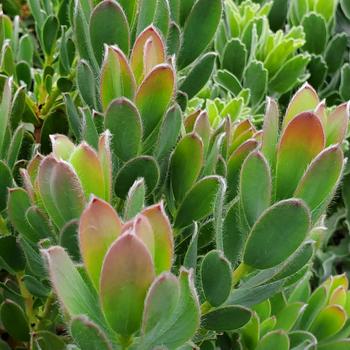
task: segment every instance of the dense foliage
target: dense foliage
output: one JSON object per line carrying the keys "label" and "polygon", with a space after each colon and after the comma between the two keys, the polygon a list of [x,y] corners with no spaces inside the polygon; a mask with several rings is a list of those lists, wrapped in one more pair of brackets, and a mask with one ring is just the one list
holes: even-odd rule
{"label": "dense foliage", "polygon": [[250,350],[344,350],[350,348],[350,225],[350,172],[347,164],[350,85],[349,41],[350,37],[350,2],[346,0],[260,0],[2,0],[0,12],[0,349],[59,350],[235,349]]}

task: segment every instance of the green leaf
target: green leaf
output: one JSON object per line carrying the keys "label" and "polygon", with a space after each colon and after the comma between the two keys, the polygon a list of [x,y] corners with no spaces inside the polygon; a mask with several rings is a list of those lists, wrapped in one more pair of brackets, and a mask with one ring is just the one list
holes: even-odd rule
{"label": "green leaf", "polygon": [[230,263],[223,255],[221,251],[213,250],[206,254],[202,261],[201,268],[201,279],[203,291],[206,299],[211,305],[217,307],[224,303],[228,297],[230,293],[232,285],[232,273]]}
{"label": "green leaf", "polygon": [[12,84],[12,78],[8,78],[5,82],[3,89],[2,98],[0,105],[0,154],[1,152],[5,142],[5,138],[7,127],[8,129],[9,124],[11,109]]}
{"label": "green leaf", "polygon": [[124,208],[124,216],[125,220],[129,220],[136,216],[143,208],[144,207],[146,191],[145,183],[143,178],[139,178],[141,179],[137,179],[129,190],[126,200]]}
{"label": "green leaf", "polygon": [[244,161],[241,169],[240,178],[240,205],[245,219],[250,228],[256,221],[261,214],[270,204],[271,199],[272,183],[270,169],[266,159],[259,151],[252,151]]}
{"label": "green leaf", "polygon": [[73,338],[81,350],[112,350],[112,346],[106,336],[103,332],[96,324],[91,321],[85,316],[78,316],[73,318],[70,324],[70,332]]}
{"label": "green leaf", "polygon": [[333,144],[342,143],[345,137],[347,131],[349,118],[349,103],[343,103],[335,108],[329,115],[327,119],[326,132],[326,145],[328,146]]}
{"label": "green leaf", "polygon": [[146,208],[140,213],[147,218],[152,227],[154,238],[154,255],[153,257],[155,268],[156,273],[158,276],[161,272],[170,270],[172,265],[174,249],[173,234],[172,228],[164,208],[163,202],[154,205]]}
{"label": "green leaf", "polygon": [[112,137],[111,144],[112,152],[119,158],[124,161],[127,161],[132,158],[138,156],[141,150],[142,134],[142,124],[140,115],[135,105],[130,101],[124,98],[119,98],[112,101],[109,105],[105,113],[105,128],[111,132]]}
{"label": "green leaf", "polygon": [[341,66],[343,62],[346,49],[347,45],[347,35],[344,33],[335,34],[329,42],[326,49],[325,56],[325,60],[327,64],[328,68],[328,74],[335,73]]}
{"label": "green leaf", "polygon": [[100,275],[104,257],[109,247],[120,235],[122,231],[122,223],[116,212],[114,210],[108,203],[97,198],[93,197],[85,209],[80,218],[79,229],[79,242],[80,250],[86,270],[92,281],[96,289],[98,290],[99,286]]}
{"label": "green leaf", "polygon": [[138,108],[139,109],[142,121],[144,133],[144,139],[146,139],[151,133],[161,122],[173,96],[175,84],[175,74],[172,67],[167,64],[162,64],[155,67],[145,78],[139,87],[136,94],[135,103]]}
{"label": "green leaf", "polygon": [[305,54],[300,54],[293,57],[288,60],[270,80],[269,83],[269,90],[281,94],[285,93],[292,89],[296,85],[299,83],[298,79],[304,72],[310,60],[309,55]]}
{"label": "green leaf", "polygon": [[287,305],[282,311],[278,313],[277,317],[277,321],[275,327],[275,329],[279,329],[287,331],[290,331],[300,316],[302,315],[305,308],[304,304],[299,302],[295,302]]}
{"label": "green leaf", "polygon": [[8,188],[12,187],[12,176],[10,168],[2,161],[0,159],[0,212],[6,208],[7,204],[8,192]]}
{"label": "green leaf", "polygon": [[29,341],[30,337],[29,333],[30,331],[26,317],[21,307],[14,302],[10,300],[5,300],[1,305],[0,310],[0,314],[2,323],[5,328],[10,335],[15,339],[21,341],[25,341],[25,342]]}
{"label": "green leaf", "polygon": [[265,115],[264,118],[263,129],[262,144],[261,149],[262,147],[262,152],[266,158],[269,162],[271,169],[274,169],[276,154],[277,145],[279,136],[279,112],[278,105],[275,100],[271,99],[272,98],[267,98]]}
{"label": "green leaf", "polygon": [[29,34],[22,35],[19,41],[18,54],[18,58],[17,56],[18,61],[24,61],[28,63],[31,67],[33,60],[34,50],[34,46],[32,38]]}
{"label": "green leaf", "polygon": [[16,274],[16,272],[23,271],[25,268],[26,263],[23,252],[20,246],[16,240],[15,236],[10,235],[8,236],[0,236],[0,263],[1,267],[7,271],[12,274]]}
{"label": "green leaf", "polygon": [[48,156],[41,162],[38,174],[38,186],[41,198],[44,206],[56,226],[62,228],[65,223],[71,220],[79,217],[85,205],[85,200],[79,179],[70,166],[66,163],[62,161],[59,161],[52,156]]}
{"label": "green leaf", "polygon": [[223,55],[222,62],[222,68],[229,71],[231,73],[239,80],[241,79],[246,65],[247,55],[248,55],[247,50],[245,46],[239,38],[233,38],[226,44]]}
{"label": "green leaf", "polygon": [[[266,210],[255,224],[249,234],[245,248],[243,259],[244,263],[255,268],[264,269],[275,266],[287,259],[300,245],[305,238],[310,228],[310,214],[308,209],[302,201],[297,199],[290,199],[278,202]],[[288,219],[288,225],[285,224]]]}
{"label": "green leaf", "polygon": [[123,234],[119,239],[112,244],[105,256],[101,273],[100,286],[100,296],[102,308],[109,324],[114,331],[124,336],[129,336],[140,328],[145,299],[147,291],[155,276],[154,268],[151,257],[145,245],[135,234],[129,232]]}
{"label": "green leaf", "polygon": [[20,188],[14,188],[9,190],[8,205],[7,209],[9,218],[11,223],[15,229],[17,231],[23,236],[29,240],[33,242],[38,242],[41,238],[37,231],[33,230],[32,226],[28,222],[25,216],[25,214],[32,205],[31,201],[28,194],[24,189]]}
{"label": "green leaf", "polygon": [[308,80],[310,84],[316,88],[317,89],[319,89],[325,81],[326,76],[327,74],[327,70],[328,68],[323,56],[319,55],[315,56],[316,55],[312,55],[310,61],[308,65],[308,70],[310,74],[310,76]]}
{"label": "green leaf", "polygon": [[91,108],[98,109],[97,100],[96,83],[93,71],[86,60],[80,60],[77,66],[77,85],[80,95],[86,104]]}
{"label": "green leaf", "polygon": [[320,206],[325,203],[328,203],[335,190],[340,179],[343,167],[343,154],[339,146],[330,146],[321,152],[311,163],[305,172],[299,183],[297,188],[294,193],[295,197],[303,199],[312,212],[314,221],[319,217],[313,214],[319,211]]}
{"label": "green leaf", "polygon": [[183,199],[188,190],[192,187],[198,177],[203,164],[203,143],[197,134],[191,133],[182,138],[177,145],[171,157],[170,164],[170,178],[171,186],[175,199],[179,202]]}
{"label": "green leaf", "polygon": [[337,5],[338,5],[338,1],[318,0],[319,1],[315,2],[315,10],[323,16],[327,22],[330,22],[334,17]]}
{"label": "green leaf", "polygon": [[301,319],[300,320],[298,327],[302,330],[307,330],[315,319],[321,310],[326,306],[327,300],[327,290],[324,286],[320,286],[314,291],[308,301]]}
{"label": "green leaf", "polygon": [[187,94],[188,98],[190,99],[196,95],[206,84],[210,78],[214,68],[214,65],[217,54],[213,52],[209,52],[201,57],[194,65],[190,72],[186,76],[186,77],[181,83],[179,89]]}
{"label": "green leaf", "polygon": [[130,38],[129,27],[126,16],[122,8],[117,2],[109,0],[104,0],[95,7],[91,15],[89,26],[92,46],[97,61],[100,65],[103,57],[104,45],[113,45],[115,44],[128,56]]}
{"label": "green leaf", "polygon": [[46,117],[41,128],[40,143],[41,143],[40,150],[42,154],[48,154],[52,151],[50,136],[52,134],[67,134],[69,127],[68,123],[67,118],[64,112],[60,110],[55,110]]}
{"label": "green leaf", "polygon": [[84,192],[86,199],[89,199],[91,194],[95,195],[106,200],[109,198],[105,198],[105,182],[103,169],[97,153],[93,148],[83,141],[79,146],[77,146],[71,155],[69,161],[78,177],[81,186]]}
{"label": "green leaf", "polygon": [[223,249],[225,256],[231,263],[234,268],[241,256],[246,237],[242,233],[240,229],[239,216],[239,202],[235,200],[230,207],[227,212],[223,222],[223,228],[222,239]]}
{"label": "green leaf", "polygon": [[59,31],[59,24],[58,19],[54,16],[51,15],[45,20],[42,31],[42,37],[43,47],[46,54],[46,55],[51,56],[56,43],[57,38]]}
{"label": "green leaf", "polygon": [[81,58],[86,60],[90,65],[93,71],[95,76],[97,76],[99,70],[98,66],[91,43],[90,35],[89,30],[88,23],[90,16],[90,10],[89,1],[74,0],[74,11],[72,20],[75,38],[75,41],[77,49]]}
{"label": "green leaf", "polygon": [[198,236],[199,234],[198,225],[196,222],[192,225],[193,229],[191,228],[192,235],[190,243],[188,246],[186,253],[184,258],[183,265],[186,269],[193,269],[194,273],[196,272],[198,255],[197,250],[198,252]]}
{"label": "green leaf", "polygon": [[[187,66],[191,63],[205,50],[212,40],[214,36],[220,21],[222,10],[222,0],[199,0],[194,5],[189,15],[186,20],[183,33],[183,41],[178,58],[178,67],[181,69]],[[205,22],[202,18],[206,18]]]}
{"label": "green leaf", "polygon": [[204,328],[210,330],[218,331],[218,332],[235,330],[240,328],[244,326],[250,320],[251,316],[251,312],[247,309],[241,306],[231,305],[233,306],[225,306],[218,308],[203,315],[202,318],[201,323]]}
{"label": "green leaf", "polygon": [[77,218],[66,223],[60,231],[59,236],[59,244],[64,248],[65,248],[69,255],[73,260],[75,262],[79,262],[81,261],[81,257],[79,248],[78,235],[78,230],[79,222]]}
{"label": "green leaf", "polygon": [[63,308],[71,317],[78,316],[83,314],[88,316],[92,320],[101,326],[105,328],[105,323],[98,305],[98,302],[96,297],[86,283],[63,248],[57,246],[53,246],[46,250],[41,251],[44,258],[47,264],[50,278],[53,288]]}
{"label": "green leaf", "polygon": [[153,157],[147,156],[141,156],[132,159],[125,163],[122,168],[118,172],[116,177],[114,186],[117,196],[124,199],[127,195],[130,188],[133,184],[138,178],[144,178],[145,184],[146,184],[147,194],[151,194],[157,185],[159,180],[159,168],[157,163]]}
{"label": "green leaf", "polygon": [[320,15],[316,13],[311,12],[304,17],[302,23],[303,28],[305,33],[305,38],[306,42],[302,48],[311,53],[318,54],[323,54],[325,47],[327,39],[327,27],[325,19]]}
{"label": "green leaf", "polygon": [[322,310],[318,315],[313,322],[310,327],[310,332],[312,332],[319,341],[326,339],[334,335],[340,331],[343,327],[345,323],[347,317],[345,311],[341,306],[337,305],[329,305]]}
{"label": "green leaf", "polygon": [[344,340],[340,340],[332,342],[331,342],[324,344],[319,344],[318,347],[319,350],[346,350],[349,348],[350,344],[350,340],[348,339],[342,339]]}
{"label": "green leaf", "polygon": [[240,91],[241,93],[242,87],[240,82],[236,77],[236,76],[231,73],[227,70],[218,70],[216,76],[214,76],[214,80],[222,87],[233,94],[235,96],[239,95]]}
{"label": "green leaf", "polygon": [[350,83],[350,65],[347,63],[342,66],[341,73],[341,81],[339,89],[340,91],[339,90],[340,95],[343,100],[349,100],[350,98],[350,87],[349,89]]}
{"label": "green leaf", "polygon": [[64,99],[66,108],[66,112],[70,130],[71,130],[77,141],[80,141],[82,137],[82,125],[79,114],[75,105],[71,97],[67,92],[65,95],[64,93]]}
{"label": "green leaf", "polygon": [[48,350],[64,350],[66,349],[66,345],[62,338],[55,334],[49,331],[41,330],[42,331],[35,332],[32,336],[33,341],[35,345],[33,349]]}
{"label": "green leaf", "polygon": [[149,337],[150,333],[154,332],[154,334],[158,327],[158,335],[163,324],[167,324],[170,315],[173,313],[179,301],[180,295],[180,284],[178,279],[172,274],[168,272],[165,272],[157,277],[153,282],[147,294],[143,316],[142,325],[142,332],[145,337]]}
{"label": "green leaf", "polygon": [[172,150],[175,146],[177,141],[180,134],[182,123],[182,113],[180,107],[176,104],[170,108],[167,112],[160,128],[159,137],[155,150],[155,153],[159,161],[164,160],[169,157]]}
{"label": "green leaf", "polygon": [[182,228],[192,224],[193,221],[197,221],[202,219],[209,215],[212,211],[220,186],[222,186],[223,180],[220,176],[209,176],[202,179],[195,184],[187,193],[179,207],[176,216],[174,226],[178,228]]}
{"label": "green leaf", "polygon": [[170,10],[168,1],[164,0],[139,0],[139,6],[137,32],[138,34],[148,26],[154,24],[158,28],[159,28],[163,36],[163,37],[167,37],[168,32],[169,28],[170,16]]}
{"label": "green leaf", "polygon": [[[153,284],[148,293],[145,304],[145,310],[143,322],[143,336],[141,340],[141,346],[145,349],[151,349],[160,346],[165,346],[169,349],[177,349],[187,341],[192,338],[199,326],[199,320],[200,316],[199,305],[192,279],[192,273],[181,268],[178,282],[179,288],[179,294],[176,305],[168,298],[166,302],[166,310],[172,309],[174,311],[165,313],[160,311],[159,308],[162,304],[160,300],[166,295],[160,294],[162,289],[167,288],[168,292],[172,294],[173,299],[177,293],[175,288],[170,292],[168,288],[170,284],[175,286],[175,282],[171,277],[165,278],[159,277]],[[152,317],[147,313],[152,310]],[[159,313],[154,312],[159,309]],[[165,284],[164,279],[166,279],[166,287]]]}
{"label": "green leaf", "polygon": [[132,72],[125,55],[117,46],[105,46],[105,56],[102,64],[100,84],[100,94],[103,110],[106,110],[110,102],[119,97],[125,97],[131,100],[134,98],[136,86],[135,79]]}
{"label": "green leaf", "polygon": [[250,90],[250,100],[253,106],[257,106],[261,101],[265,95],[267,90],[268,75],[268,71],[264,67],[262,63],[254,60],[249,63],[244,72],[244,87],[249,88]]}
{"label": "green leaf", "polygon": [[227,162],[227,173],[228,195],[229,199],[233,199],[236,195],[238,191],[239,178],[240,174],[241,167],[245,158],[249,155],[249,153],[255,149],[258,145],[257,141],[253,139],[249,139],[243,143],[232,153]]}
{"label": "green leaf", "polygon": [[8,150],[7,159],[7,163],[10,168],[13,169],[19,155],[20,150],[21,148],[24,135],[25,129],[23,125],[20,125],[15,131],[12,137],[12,139]]}
{"label": "green leaf", "polygon": [[293,96],[289,104],[285,115],[283,119],[283,126],[286,127],[290,121],[303,112],[310,111],[315,111],[320,102],[317,93],[312,86],[307,83],[305,83]]}
{"label": "green leaf", "polygon": [[267,334],[261,339],[257,347],[256,346],[256,350],[268,350],[272,349],[289,350],[289,339],[287,333],[281,330],[277,330],[279,331],[274,331]]}

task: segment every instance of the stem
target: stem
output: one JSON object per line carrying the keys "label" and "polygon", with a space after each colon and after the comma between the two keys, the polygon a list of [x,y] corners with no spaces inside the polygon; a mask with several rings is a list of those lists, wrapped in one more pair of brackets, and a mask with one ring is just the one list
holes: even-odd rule
{"label": "stem", "polygon": [[250,266],[246,265],[242,262],[233,272],[232,275],[232,286],[235,287],[240,280],[252,270],[252,269]]}

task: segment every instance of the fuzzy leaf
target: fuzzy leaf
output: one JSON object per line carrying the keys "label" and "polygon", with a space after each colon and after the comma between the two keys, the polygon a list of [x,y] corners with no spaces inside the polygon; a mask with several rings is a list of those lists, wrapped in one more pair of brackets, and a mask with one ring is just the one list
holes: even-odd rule
{"label": "fuzzy leaf", "polygon": [[79,178],[82,187],[86,198],[90,198],[90,195],[93,194],[99,197],[107,200],[109,198],[105,198],[105,190],[104,175],[102,167],[97,154],[87,143],[83,142],[75,149],[70,158],[70,162]]}
{"label": "fuzzy leaf", "polygon": [[65,162],[56,160],[53,156],[48,156],[41,162],[38,174],[38,186],[41,198],[46,209],[53,222],[61,229],[65,223],[80,216],[85,204],[85,200],[79,179],[70,166]]}
{"label": "fuzzy leaf", "polygon": [[256,350],[268,350],[272,349],[289,350],[289,339],[287,333],[281,330],[277,330],[279,331],[274,331],[267,334],[261,339],[257,347],[256,346]]}
{"label": "fuzzy leaf", "polygon": [[80,250],[84,263],[86,269],[96,289],[98,289],[101,270],[104,257],[109,247],[119,236],[122,230],[122,222],[113,208],[106,202],[94,197],[90,202],[82,214],[80,219],[79,230],[79,242]]}
{"label": "fuzzy leaf", "polygon": [[289,104],[285,115],[283,121],[283,126],[286,127],[290,121],[303,112],[310,111],[314,111],[320,102],[316,91],[312,87],[312,86],[308,84],[304,84],[294,95],[291,100]]}
{"label": "fuzzy leaf", "polygon": [[218,54],[211,52],[202,56],[187,75],[185,79],[181,83],[179,89],[188,95],[189,100],[196,95],[206,84],[210,78],[214,68],[215,60]]}
{"label": "fuzzy leaf", "polygon": [[130,232],[123,234],[109,249],[105,257],[103,264],[100,281],[100,298],[103,311],[108,322],[114,331],[124,336],[128,336],[134,333],[140,328],[145,299],[147,291],[155,276],[154,269],[151,257],[146,247],[139,238]]}
{"label": "fuzzy leaf", "polygon": [[195,182],[203,165],[203,143],[196,133],[191,133],[182,138],[177,145],[171,157],[170,164],[170,176],[171,186],[174,196],[177,201],[181,201],[187,192]]}
{"label": "fuzzy leaf", "polygon": [[217,307],[224,303],[228,297],[230,293],[232,285],[232,273],[230,264],[220,251],[212,250],[203,258],[201,266],[201,279],[203,291],[206,299],[211,305]]}
{"label": "fuzzy leaf", "polygon": [[78,316],[73,318],[70,324],[70,332],[73,338],[81,350],[112,350],[112,346],[106,336],[99,327],[85,316]]}
{"label": "fuzzy leaf", "polygon": [[216,309],[205,314],[202,318],[202,324],[205,329],[218,331],[220,332],[225,331],[229,331],[238,329],[245,325],[250,320],[251,316],[251,312],[247,309],[240,306],[233,306],[224,306]]}
{"label": "fuzzy leaf", "polygon": [[349,103],[343,103],[334,109],[329,115],[327,120],[326,131],[326,146],[333,144],[342,143],[346,134],[348,126],[349,118]]}
{"label": "fuzzy leaf", "polygon": [[129,65],[126,57],[122,51],[118,47],[112,46],[105,46],[105,56],[102,64],[100,84],[100,95],[103,109],[106,110],[110,102],[116,98],[121,97],[125,97],[131,100],[134,98],[136,86],[135,79]]}
{"label": "fuzzy leaf", "polygon": [[6,208],[8,195],[8,190],[12,185],[12,176],[11,171],[7,165],[1,159],[0,161],[0,212]]}
{"label": "fuzzy leaf", "polygon": [[270,169],[266,159],[259,151],[252,151],[244,161],[241,169],[240,180],[240,196],[241,206],[245,219],[250,227],[253,226],[260,215],[270,204],[271,199],[272,183]]}
{"label": "fuzzy leaf", "polygon": [[83,314],[88,316],[92,320],[101,326],[106,326],[101,314],[96,296],[92,294],[91,290],[87,285],[64,249],[58,246],[54,246],[46,250],[41,250],[47,264],[50,278],[53,288],[63,308],[71,317],[78,316]]}
{"label": "fuzzy leaf", "polygon": [[112,101],[107,108],[105,115],[105,128],[109,129],[112,135],[112,152],[119,158],[124,161],[126,161],[138,155],[141,149],[142,133],[142,127],[141,118],[137,109],[132,102],[124,98],[119,98]]}
{"label": "fuzzy leaf", "polygon": [[132,159],[125,163],[122,167],[117,174],[115,181],[115,192],[119,197],[124,199],[127,195],[129,190],[135,181],[139,178],[144,178],[146,186],[147,192],[149,194],[153,192],[157,185],[159,180],[159,168],[157,163],[153,157],[147,156],[141,156]]}
{"label": "fuzzy leaf", "polygon": [[277,103],[271,98],[267,98],[266,109],[264,119],[263,129],[262,144],[262,151],[264,155],[269,162],[272,169],[274,169],[275,157],[279,134],[279,111]]}
{"label": "fuzzy leaf", "polygon": [[155,67],[145,78],[136,93],[135,102],[140,112],[143,125],[144,135],[145,140],[151,133],[161,122],[171,100],[173,96],[175,83],[175,77],[173,69],[169,64],[162,64]]}
{"label": "fuzzy leaf", "polygon": [[312,212],[316,211],[320,206],[326,202],[328,204],[329,199],[333,194],[338,183],[339,182],[343,167],[343,154],[339,146],[330,146],[321,152],[311,163],[302,177],[294,194],[295,197],[303,199]]}
{"label": "fuzzy leaf", "polygon": [[29,331],[28,322],[24,313],[20,306],[14,302],[10,300],[5,300],[1,305],[0,310],[0,314],[2,323],[6,330],[14,339],[27,342],[30,338]]}
{"label": "fuzzy leaf", "polygon": [[277,153],[276,178],[276,195],[277,199],[281,199],[291,197],[307,167],[315,156],[324,148],[325,142],[325,138],[321,122],[315,114],[310,112],[303,112],[293,119],[286,127],[281,137]]}
{"label": "fuzzy leaf", "polygon": [[142,215],[146,217],[151,225],[153,230],[154,240],[154,261],[155,271],[157,275],[164,271],[169,271],[171,268],[173,257],[174,250],[173,235],[172,229],[169,220],[167,216],[162,201],[160,204],[156,204],[152,206],[146,208],[142,211]]}
{"label": "fuzzy leaf", "polygon": [[176,216],[174,226],[178,228],[182,228],[192,224],[193,221],[201,220],[207,216],[212,212],[213,208],[220,186],[223,186],[223,181],[221,177],[217,176],[209,176],[202,179],[195,184],[187,193],[185,197],[179,207]]}
{"label": "fuzzy leaf", "polygon": [[308,209],[302,201],[297,199],[290,199],[278,202],[266,210],[255,224],[252,229],[248,237],[245,248],[243,259],[244,263],[255,268],[264,269],[275,266],[287,259],[300,245],[305,238],[310,228],[310,214]]}
{"label": "fuzzy leaf", "polygon": [[[137,37],[130,58],[130,62],[137,84],[141,83],[145,76],[145,71],[150,71],[154,67],[165,62],[165,49],[163,41],[157,29],[153,26],[149,26]],[[147,67],[145,67],[146,64],[145,59],[147,59]]]}
{"label": "fuzzy leaf", "polygon": [[[179,283],[180,291],[176,306],[169,302],[167,305],[168,310],[173,306],[173,312],[168,312],[168,316],[164,322],[161,322],[163,317],[159,316],[159,320],[153,318],[149,319],[147,314],[156,307],[159,307],[160,288],[165,285],[159,281],[162,281],[162,276],[159,277],[158,284],[156,280],[149,291],[146,301],[143,329],[145,332],[141,342],[142,348],[149,349],[159,346],[165,346],[171,350],[177,349],[192,337],[196,331],[199,325],[199,306],[197,297],[192,280],[191,272],[181,269],[179,279]],[[177,292],[173,289],[172,294]],[[151,319],[154,322],[150,323]]]}
{"label": "fuzzy leaf", "polygon": [[310,331],[314,334],[319,341],[326,339],[334,335],[340,331],[343,327],[345,323],[346,319],[346,314],[344,310],[341,306],[337,305],[329,305],[321,311],[314,321],[310,327]]}
{"label": "fuzzy leaf", "polygon": [[[181,69],[187,66],[191,63],[207,48],[215,34],[221,17],[222,9],[222,0],[199,0],[194,5],[185,23],[183,34],[183,43],[178,58],[178,67]],[[202,18],[206,18],[205,22]]]}
{"label": "fuzzy leaf", "polygon": [[89,25],[91,42],[97,62],[100,64],[103,58],[104,44],[111,45],[116,44],[127,56],[129,49],[129,42],[130,38],[129,27],[125,14],[118,2],[108,0],[104,0],[98,4],[92,12]]}

